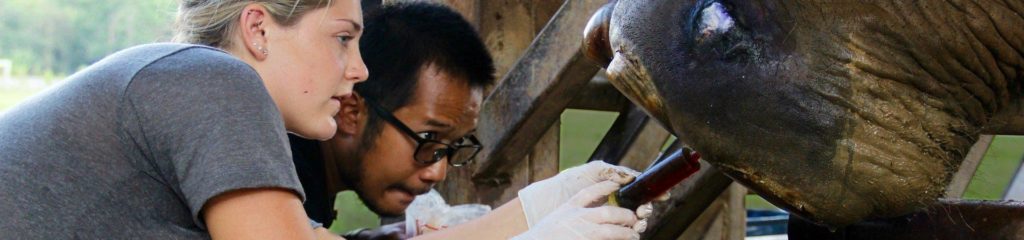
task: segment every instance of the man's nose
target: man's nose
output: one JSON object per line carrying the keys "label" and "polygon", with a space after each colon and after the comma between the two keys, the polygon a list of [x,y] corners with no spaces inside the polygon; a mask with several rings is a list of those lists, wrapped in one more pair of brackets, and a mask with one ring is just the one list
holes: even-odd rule
{"label": "man's nose", "polygon": [[430,184],[436,183],[441,181],[445,179],[446,175],[446,170],[448,165],[447,158],[442,159],[442,160],[430,165],[423,169],[421,169],[420,178],[423,182]]}

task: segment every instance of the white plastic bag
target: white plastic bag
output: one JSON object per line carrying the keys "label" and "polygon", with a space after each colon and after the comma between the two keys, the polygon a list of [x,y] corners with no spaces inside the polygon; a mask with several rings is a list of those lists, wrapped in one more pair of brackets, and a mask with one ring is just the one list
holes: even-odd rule
{"label": "white plastic bag", "polygon": [[406,210],[405,218],[406,236],[416,236],[443,229],[463,223],[481,216],[491,211],[491,206],[480,204],[468,204],[452,206],[448,205],[438,192],[432,190],[425,194],[417,196]]}

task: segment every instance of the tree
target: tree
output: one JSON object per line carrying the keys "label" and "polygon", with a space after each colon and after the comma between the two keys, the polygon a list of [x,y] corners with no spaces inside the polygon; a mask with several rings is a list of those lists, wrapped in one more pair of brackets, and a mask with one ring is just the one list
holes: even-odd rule
{"label": "tree", "polygon": [[104,1],[82,0],[2,0],[0,4],[0,52],[0,58],[7,58],[14,61],[14,75],[67,75],[102,58],[111,53],[127,47],[144,43],[170,40],[172,31],[171,27],[177,2],[168,0],[116,0]]}

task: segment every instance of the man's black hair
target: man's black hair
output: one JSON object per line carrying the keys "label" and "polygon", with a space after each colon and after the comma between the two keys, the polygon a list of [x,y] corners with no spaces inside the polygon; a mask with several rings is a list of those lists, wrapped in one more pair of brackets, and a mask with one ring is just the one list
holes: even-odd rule
{"label": "man's black hair", "polygon": [[[422,70],[429,65],[459,81],[466,81],[472,88],[481,89],[493,83],[495,70],[492,59],[476,30],[458,13],[442,5],[419,2],[383,5],[371,11],[364,17],[365,31],[360,41],[360,50],[370,74],[367,81],[355,85],[354,89],[359,95],[375,100],[386,110],[391,112],[408,104],[414,94]],[[364,133],[369,139],[364,138],[364,143],[370,143],[380,130],[380,118],[374,114],[369,114],[369,120]]]}

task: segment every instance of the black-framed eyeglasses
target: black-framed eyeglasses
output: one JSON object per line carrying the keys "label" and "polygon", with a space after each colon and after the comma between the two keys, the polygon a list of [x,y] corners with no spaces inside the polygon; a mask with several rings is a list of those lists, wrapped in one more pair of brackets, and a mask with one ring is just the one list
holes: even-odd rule
{"label": "black-framed eyeglasses", "polygon": [[471,162],[483,147],[474,135],[469,135],[449,144],[437,140],[427,139],[418,134],[373,100],[367,97],[363,97],[369,108],[379,116],[389,123],[414,140],[417,144],[414,154],[414,159],[419,163],[426,165],[430,165],[447,158],[448,164],[454,167],[459,167]]}

